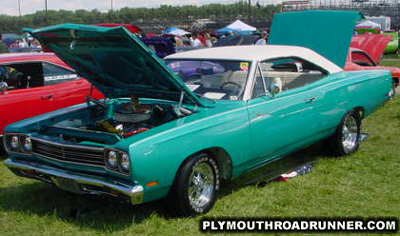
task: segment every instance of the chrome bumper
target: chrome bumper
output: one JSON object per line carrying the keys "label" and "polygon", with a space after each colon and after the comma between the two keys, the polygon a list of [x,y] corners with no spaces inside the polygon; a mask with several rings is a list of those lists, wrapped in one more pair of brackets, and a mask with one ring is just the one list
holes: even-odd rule
{"label": "chrome bumper", "polygon": [[[58,187],[64,190],[77,193],[101,195],[110,195],[116,197],[121,197],[121,195],[128,197],[130,203],[134,205],[139,204],[143,202],[144,188],[140,185],[132,186],[117,182],[111,183],[100,180],[87,176],[85,176],[69,173],[65,171],[56,169],[50,167],[28,163],[17,162],[10,159],[4,161],[5,165],[16,174],[25,177],[40,180],[49,183],[53,183]],[[64,181],[68,181],[73,185],[67,188]]]}

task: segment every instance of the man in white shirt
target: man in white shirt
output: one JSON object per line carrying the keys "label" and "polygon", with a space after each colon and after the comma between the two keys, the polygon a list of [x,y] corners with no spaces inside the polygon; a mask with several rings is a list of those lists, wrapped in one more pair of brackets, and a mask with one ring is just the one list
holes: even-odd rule
{"label": "man in white shirt", "polygon": [[191,46],[196,47],[197,47],[201,46],[201,42],[197,37],[197,35],[193,35],[195,36],[192,36],[190,42],[191,40]]}

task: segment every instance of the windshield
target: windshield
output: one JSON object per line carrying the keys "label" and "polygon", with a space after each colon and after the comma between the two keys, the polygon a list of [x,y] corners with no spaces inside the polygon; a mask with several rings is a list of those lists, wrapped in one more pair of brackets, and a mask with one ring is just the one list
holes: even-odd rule
{"label": "windshield", "polygon": [[197,95],[206,98],[216,100],[239,100],[242,98],[248,75],[251,63],[246,61],[235,61],[213,60],[166,60],[167,65],[175,74],[179,75],[185,84]]}

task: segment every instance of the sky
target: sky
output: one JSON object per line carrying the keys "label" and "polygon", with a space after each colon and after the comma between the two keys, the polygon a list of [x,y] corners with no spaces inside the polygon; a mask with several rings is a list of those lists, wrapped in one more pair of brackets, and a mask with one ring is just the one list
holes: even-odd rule
{"label": "sky", "polygon": [[[108,11],[111,7],[111,2],[113,2],[113,9],[116,10],[125,7],[159,7],[161,4],[166,5],[200,5],[212,3],[233,3],[237,0],[165,0],[92,0],[47,0],[48,9],[57,10],[63,9],[68,10],[73,10],[82,9],[89,10],[97,9],[101,11]],[[21,10],[22,15],[33,13],[39,10],[45,10],[45,0],[0,0],[0,14],[19,16],[19,6],[18,2],[20,2]],[[261,3],[273,3],[280,2],[283,0],[257,0]],[[252,0],[252,2],[256,2],[256,0]]]}

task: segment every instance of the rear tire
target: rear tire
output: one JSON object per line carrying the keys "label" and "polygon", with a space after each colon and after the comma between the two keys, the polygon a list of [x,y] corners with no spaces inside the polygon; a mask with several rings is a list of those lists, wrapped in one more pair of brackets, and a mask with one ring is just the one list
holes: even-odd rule
{"label": "rear tire", "polygon": [[361,132],[361,119],[359,113],[354,109],[347,112],[344,116],[335,133],[331,138],[331,144],[333,153],[337,156],[345,156],[357,151],[359,144]]}
{"label": "rear tire", "polygon": [[393,98],[396,94],[396,88],[397,88],[399,84],[399,80],[397,78],[393,78],[392,83],[392,88],[393,96],[392,94]]}
{"label": "rear tire", "polygon": [[168,199],[173,209],[174,213],[180,216],[187,216],[206,213],[212,208],[216,200],[220,182],[218,166],[216,161],[209,156],[209,154],[201,153],[188,158],[182,166],[177,174],[174,184],[170,191]]}
{"label": "rear tire", "polygon": [[0,160],[2,160],[6,158],[6,153],[3,140],[3,137],[0,137]]}

